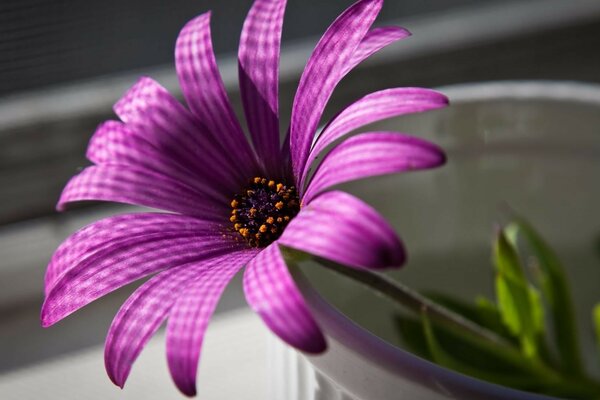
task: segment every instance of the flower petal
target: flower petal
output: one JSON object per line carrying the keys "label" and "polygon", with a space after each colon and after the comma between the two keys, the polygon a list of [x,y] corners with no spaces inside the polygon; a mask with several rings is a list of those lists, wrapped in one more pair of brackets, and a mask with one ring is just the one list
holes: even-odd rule
{"label": "flower petal", "polygon": [[239,158],[235,152],[227,151],[200,120],[186,109],[163,87],[155,81],[147,77],[141,77],[123,96],[114,106],[115,113],[126,123],[128,128],[134,131],[152,144],[169,159],[177,160],[193,170],[198,171],[206,171],[206,174],[198,174],[197,179],[218,182],[222,186],[230,190],[237,190],[239,186],[247,177],[241,174],[237,165]]}
{"label": "flower petal", "polygon": [[378,214],[374,209],[355,197],[341,191],[333,191],[322,194],[303,207],[301,211],[288,225],[279,240],[282,245],[322,257],[351,267],[375,269],[401,266],[405,260],[405,254],[402,243],[392,228],[383,217]]}
{"label": "flower petal", "polygon": [[113,216],[93,223],[82,228],[67,238],[57,249],[50,260],[45,277],[45,293],[47,294],[61,276],[69,269],[75,266],[85,258],[102,248],[123,240],[150,234],[181,232],[204,232],[208,234],[220,230],[215,224],[191,217],[173,214],[155,213],[135,213]]}
{"label": "flower petal", "polygon": [[110,164],[115,165],[130,166],[162,174],[181,182],[221,202],[228,202],[229,198],[221,186],[200,178],[197,170],[192,168],[188,165],[182,164],[180,160],[167,157],[164,152],[157,148],[140,135],[119,121],[105,121],[97,129],[90,141],[87,151],[87,156],[90,161],[100,165]]}
{"label": "flower petal", "polygon": [[149,158],[153,158],[157,157],[160,164],[165,164],[167,169],[174,169],[178,167],[172,166],[178,159],[168,159],[142,135],[128,127],[125,123],[119,121],[109,120],[100,124],[94,133],[88,145],[86,156],[89,160],[96,164],[117,164],[141,166],[151,169],[155,167]]}
{"label": "flower petal", "polygon": [[154,172],[129,166],[110,165],[88,167],[70,180],[64,189],[57,205],[57,210],[65,211],[67,203],[90,200],[107,201],[138,205],[176,212],[209,220],[222,220],[227,214],[228,206],[227,202],[219,203],[211,197],[167,176]]}
{"label": "flower petal", "polygon": [[198,261],[230,252],[240,247],[235,242],[223,239],[218,231],[210,237],[204,233],[190,232],[178,232],[176,233],[159,233],[144,235],[109,244],[83,259],[76,265],[66,271],[56,282],[47,295],[42,310],[41,320],[44,327],[50,326],[84,306],[104,295],[138,279],[171,267],[194,261]]}
{"label": "flower petal", "polygon": [[293,104],[290,131],[291,158],[294,175],[298,183],[306,161],[312,140],[326,104],[335,87],[343,76],[345,65],[351,60],[354,53],[380,11],[383,0],[360,0],[338,17],[326,32],[317,45],[311,56],[301,77]]}
{"label": "flower petal", "polygon": [[167,359],[172,378],[177,386],[185,395],[192,396],[196,394],[196,376],[201,347],[205,332],[209,322],[224,289],[231,279],[259,250],[255,248],[235,253],[210,263],[210,267],[197,279],[189,286],[176,302],[169,316],[167,327]]}
{"label": "flower petal", "polygon": [[105,345],[105,365],[107,373],[112,381],[119,387],[123,387],[130,372],[132,366],[144,347],[166,318],[172,306],[192,280],[201,274],[207,265],[199,263],[189,263],[162,272],[152,278],[137,289],[122,306],[110,326]]}
{"label": "flower petal", "polygon": [[193,112],[210,131],[217,142],[222,144],[222,148],[236,157],[236,167],[249,173],[258,172],[252,150],[244,134],[227,95],[222,79],[218,70],[211,40],[210,19],[210,11],[193,19],[186,24],[178,36],[175,51],[176,70],[185,99]]}
{"label": "flower petal", "polygon": [[372,132],[354,136],[341,143],[325,156],[322,162],[317,168],[303,196],[303,201],[306,205],[319,193],[334,185],[367,177],[436,167],[442,165],[445,161],[445,155],[442,149],[431,143],[419,138],[393,132]]}
{"label": "flower petal", "polygon": [[409,37],[411,32],[403,28],[395,26],[389,26],[387,27],[383,27],[375,28],[368,32],[364,37],[350,59],[345,66],[342,74],[345,75],[367,58],[385,47],[399,40]]}
{"label": "flower petal", "polygon": [[204,261],[185,264],[162,272],[157,275],[139,287],[121,308],[115,317],[108,333],[105,348],[105,364],[108,375],[116,385],[123,387],[133,364],[141,352],[143,348],[167,317],[174,304],[194,281],[201,277],[203,273],[217,264],[232,258],[232,253]]}
{"label": "flower petal", "polygon": [[448,103],[447,97],[440,93],[429,89],[415,88],[393,88],[375,92],[363,97],[343,110],[328,123],[314,143],[304,170],[300,187],[303,187],[311,166],[320,153],[338,139],[354,130],[366,125],[389,118],[406,114],[420,112],[445,107]]}
{"label": "flower petal", "polygon": [[267,171],[277,171],[281,164],[279,145],[279,110],[278,87],[279,63],[281,36],[286,0],[256,0],[253,5],[245,21],[241,36],[239,51],[239,78],[242,101],[249,130],[252,137],[257,155],[265,164]]}
{"label": "flower petal", "polygon": [[326,349],[326,343],[323,334],[313,318],[303,298],[288,271],[277,242],[275,242],[265,249],[249,263],[244,275],[244,291],[248,302],[254,311],[258,313],[269,328],[283,340],[290,345],[308,353],[320,353]]}

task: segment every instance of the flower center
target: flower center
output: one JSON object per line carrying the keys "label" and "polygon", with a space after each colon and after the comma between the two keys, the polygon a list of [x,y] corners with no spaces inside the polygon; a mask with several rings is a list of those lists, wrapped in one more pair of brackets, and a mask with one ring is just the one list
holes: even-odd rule
{"label": "flower center", "polygon": [[231,203],[232,210],[230,220],[233,224],[234,229],[253,247],[265,247],[278,238],[289,221],[299,213],[300,205],[295,186],[290,186],[260,177],[256,177],[251,180],[247,189],[234,197]]}

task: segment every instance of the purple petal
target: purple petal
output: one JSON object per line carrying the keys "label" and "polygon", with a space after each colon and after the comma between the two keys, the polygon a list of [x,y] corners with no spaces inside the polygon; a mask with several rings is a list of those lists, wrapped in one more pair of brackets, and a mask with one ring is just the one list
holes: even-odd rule
{"label": "purple petal", "polygon": [[284,137],[282,146],[281,151],[281,157],[284,170],[284,176],[293,176],[291,163],[290,144],[290,130],[288,129]]}
{"label": "purple petal", "polygon": [[222,79],[218,70],[212,46],[210,24],[210,12],[201,15],[188,22],[181,31],[177,39],[175,54],[176,70],[183,93],[188,104],[201,123],[209,128],[217,142],[221,144],[224,149],[235,157],[236,161],[234,165],[252,176],[257,170],[253,153],[237,119],[227,95]]}
{"label": "purple petal", "polygon": [[236,253],[211,263],[210,267],[196,280],[189,287],[177,301],[170,313],[167,328],[167,359],[172,378],[180,391],[189,396],[194,396],[196,392],[196,376],[202,343],[207,326],[225,287],[233,277],[251,258],[255,256],[258,250],[253,249]]}
{"label": "purple petal", "polygon": [[273,243],[263,251],[249,263],[244,275],[244,289],[246,298],[252,309],[258,313],[270,329],[288,344],[302,351],[310,353],[320,353],[326,349],[325,339],[320,329],[314,320],[303,298],[290,275],[277,243]]}
{"label": "purple petal", "polygon": [[209,220],[222,220],[227,214],[228,202],[219,203],[210,196],[169,177],[158,173],[129,166],[125,167],[120,165],[104,165],[88,167],[70,180],[64,189],[57,205],[57,210],[65,211],[67,203],[90,200],[107,201],[138,205],[176,212]]}
{"label": "purple petal", "polygon": [[108,333],[105,348],[105,363],[107,372],[112,381],[118,386],[123,387],[133,364],[146,344],[158,329],[179,297],[183,294],[188,286],[201,277],[204,272],[221,262],[233,258],[232,253],[202,262],[195,262],[179,266],[162,272],[138,288],[121,308],[115,317]]}
{"label": "purple petal", "polygon": [[239,158],[230,151],[225,151],[219,141],[215,139],[207,128],[191,113],[186,109],[162,86],[148,77],[141,77],[123,96],[114,106],[115,113],[126,123],[128,128],[149,142],[168,159],[176,160],[192,170],[199,171],[206,171],[206,174],[197,174],[198,180],[218,181],[219,185],[230,190],[237,190],[240,184],[248,178],[241,173],[237,165]]}
{"label": "purple petal", "polygon": [[315,196],[334,185],[367,177],[436,167],[442,165],[445,161],[445,155],[442,149],[431,143],[418,138],[393,132],[377,132],[361,134],[350,138],[341,143],[325,156],[322,162],[317,168],[303,196],[303,202],[307,205]]}
{"label": "purple petal", "polygon": [[246,118],[256,151],[259,157],[265,164],[267,171],[279,172],[281,163],[279,147],[279,119],[278,86],[279,64],[281,36],[286,0],[256,0],[253,5],[245,21],[241,36],[239,51],[239,77],[241,94]]}
{"label": "purple petal", "polygon": [[432,90],[419,88],[393,88],[372,93],[358,100],[343,110],[330,121],[316,140],[310,152],[302,178],[300,187],[303,187],[311,166],[321,152],[338,139],[354,130],[374,122],[397,116],[445,107],[448,103],[447,97],[440,93]]}
{"label": "purple petal", "polygon": [[171,267],[194,261],[198,261],[228,253],[240,247],[235,242],[225,239],[217,232],[211,236],[193,231],[192,232],[158,233],[144,235],[109,244],[84,258],[77,264],[66,271],[56,282],[47,295],[42,310],[42,325],[46,328],[100,297],[138,279]]}
{"label": "purple petal", "polygon": [[403,28],[395,26],[385,27],[375,28],[368,32],[364,37],[343,70],[343,75],[345,75],[367,58],[385,47],[399,40],[409,37],[411,32]]}
{"label": "purple petal", "polygon": [[311,56],[301,77],[297,92],[293,103],[290,132],[291,159],[294,174],[298,183],[305,164],[313,137],[325,106],[335,87],[342,77],[346,64],[351,60],[354,53],[380,11],[383,0],[361,0],[349,8],[335,20],[326,32],[317,45]]}
{"label": "purple petal", "polygon": [[82,228],[67,238],[57,249],[50,260],[45,277],[45,294],[49,292],[59,278],[69,269],[75,266],[85,258],[102,248],[130,238],[159,233],[188,232],[192,231],[209,233],[219,231],[219,226],[196,218],[173,214],[151,213],[136,213],[114,216],[100,220]]}
{"label": "purple petal", "polygon": [[175,166],[177,159],[169,159],[141,134],[133,130],[120,121],[108,120],[99,125],[89,142],[86,155],[89,160],[96,164],[111,164],[109,163],[128,165],[141,166],[151,169],[156,168],[151,159],[157,158],[158,164],[164,164],[168,170],[174,169],[180,167],[179,165]]}
{"label": "purple petal", "polygon": [[288,225],[279,240],[282,245],[322,257],[351,267],[375,269],[401,266],[405,260],[405,254],[403,245],[391,226],[374,209],[355,197],[341,191],[332,191],[321,195],[303,207],[301,211]]}
{"label": "purple petal", "polygon": [[108,333],[105,346],[105,367],[110,378],[118,387],[123,387],[130,372],[132,366],[146,344],[167,317],[169,311],[174,303],[189,284],[195,278],[206,268],[205,264],[195,263],[189,263],[160,273],[145,283],[134,292],[123,305],[114,319]]}
{"label": "purple petal", "polygon": [[100,165],[121,165],[126,167],[130,166],[162,174],[187,185],[225,204],[229,201],[229,197],[221,186],[198,178],[198,171],[180,162],[180,160],[167,157],[164,152],[154,146],[143,137],[119,121],[106,121],[99,126],[89,143],[87,151],[87,156],[90,161]]}

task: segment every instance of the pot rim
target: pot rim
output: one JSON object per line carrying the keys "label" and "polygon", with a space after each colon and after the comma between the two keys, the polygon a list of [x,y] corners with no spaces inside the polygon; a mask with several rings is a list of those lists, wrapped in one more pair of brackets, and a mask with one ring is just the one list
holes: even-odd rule
{"label": "pot rim", "polygon": [[465,103],[475,101],[484,101],[508,99],[529,100],[570,101],[592,104],[600,104],[600,84],[580,81],[530,80],[508,80],[504,81],[488,81],[447,85],[435,88],[450,98],[451,104],[456,102]]}

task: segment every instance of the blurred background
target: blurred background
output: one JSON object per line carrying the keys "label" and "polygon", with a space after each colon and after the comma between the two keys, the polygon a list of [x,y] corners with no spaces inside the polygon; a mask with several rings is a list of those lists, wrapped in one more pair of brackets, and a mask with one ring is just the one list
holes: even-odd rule
{"label": "blurred background", "polygon": [[[128,287],[92,305],[50,329],[43,330],[37,322],[43,293],[42,283],[45,267],[55,247],[77,228],[103,216],[129,209],[124,206],[89,204],[59,216],[53,208],[67,179],[86,165],[85,147],[97,124],[112,116],[111,106],[139,75],[150,75],[179,96],[173,64],[173,46],[179,30],[187,20],[207,10],[213,10],[212,29],[215,49],[230,96],[238,107],[236,50],[243,20],[251,4],[251,0],[116,0],[94,1],[58,0],[0,0],[0,399],[33,398],[44,392],[47,398],[56,398],[52,387],[14,386],[25,374],[42,374],[56,366],[55,360],[66,360],[72,368],[88,356],[102,365],[101,345],[113,315],[132,288]],[[414,37],[393,45],[363,64],[343,80],[329,105],[325,117],[368,92],[392,86],[418,86],[433,87],[455,83],[496,80],[568,80],[600,82],[600,1],[592,0],[387,0],[377,24],[400,24],[413,32]],[[281,67],[281,118],[288,118],[295,87],[307,58],[318,39],[334,18],[350,4],[352,0],[288,0]],[[238,281],[226,295],[218,312],[235,310],[244,305]],[[90,380],[116,396],[121,394],[95,365]],[[164,377],[166,371],[150,373]]]}

